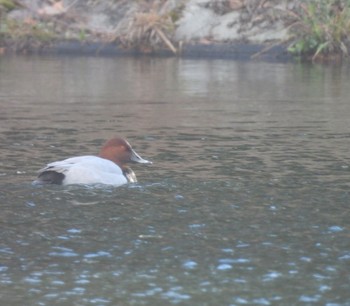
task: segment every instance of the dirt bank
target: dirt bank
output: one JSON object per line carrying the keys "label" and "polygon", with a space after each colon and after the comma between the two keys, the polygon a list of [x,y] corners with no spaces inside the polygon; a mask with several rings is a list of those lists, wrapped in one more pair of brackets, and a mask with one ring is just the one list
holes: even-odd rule
{"label": "dirt bank", "polygon": [[163,0],[146,1],[112,0],[64,0],[60,1],[46,0],[24,0],[20,1],[4,0],[0,3],[12,3],[11,7],[2,4],[1,33],[2,52],[34,52],[109,55],[142,54],[154,54],[168,56],[225,58],[243,59],[260,58],[270,60],[287,60],[292,57],[286,53],[287,43],[290,39],[289,27],[293,10],[298,6],[298,1],[270,0]]}

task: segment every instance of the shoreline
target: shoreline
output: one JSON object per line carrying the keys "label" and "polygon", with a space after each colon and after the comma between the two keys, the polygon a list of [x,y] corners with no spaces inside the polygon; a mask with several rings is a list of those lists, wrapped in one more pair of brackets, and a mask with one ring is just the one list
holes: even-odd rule
{"label": "shoreline", "polygon": [[201,58],[243,60],[259,60],[276,62],[315,61],[321,62],[338,61],[348,58],[350,53],[350,25],[347,21],[350,9],[343,0],[338,1],[328,0],[321,2],[314,0],[269,0],[259,1],[237,0],[232,1],[194,0],[130,1],[124,0],[87,2],[82,0],[69,1],[31,0],[16,1],[8,0],[0,4],[1,17],[0,24],[0,54],[50,54],[116,56],[151,56],[191,58]]}
{"label": "shoreline", "polygon": [[6,44],[2,47],[4,51],[3,54],[35,54],[40,55],[85,56],[118,57],[125,56],[152,57],[174,57],[188,59],[222,59],[242,61],[252,61],[250,60],[273,62],[295,62],[295,58],[291,54],[287,52],[286,47],[282,45],[277,45],[259,44],[236,42],[224,43],[209,43],[204,44],[198,43],[183,44],[180,54],[174,54],[171,50],[163,48],[155,51],[147,53],[131,49],[126,49],[114,43],[108,43],[93,41],[62,40],[53,42],[49,44],[38,47],[28,46],[24,47],[23,50],[15,51],[11,46],[7,47]]}

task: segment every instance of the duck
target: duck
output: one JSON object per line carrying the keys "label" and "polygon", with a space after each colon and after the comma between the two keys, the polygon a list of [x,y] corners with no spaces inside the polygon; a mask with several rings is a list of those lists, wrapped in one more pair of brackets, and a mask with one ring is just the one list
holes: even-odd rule
{"label": "duck", "polygon": [[43,168],[38,171],[38,177],[33,183],[37,185],[55,184],[60,185],[85,184],[84,185],[100,184],[116,186],[120,186],[129,183],[133,183],[137,182],[136,176],[132,169],[125,164],[130,163],[151,164],[152,162],[144,159],[134,150],[126,139],[120,137],[116,137],[107,141],[102,147],[98,155],[88,155],[72,157],[59,161],[52,162],[48,164]]}

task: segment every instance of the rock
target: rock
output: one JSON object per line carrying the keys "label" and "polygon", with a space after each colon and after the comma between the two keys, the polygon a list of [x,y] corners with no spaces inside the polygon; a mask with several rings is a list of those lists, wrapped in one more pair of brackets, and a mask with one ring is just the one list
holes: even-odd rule
{"label": "rock", "polygon": [[[245,7],[242,2],[236,1],[227,6],[222,5],[228,1],[216,1],[217,5],[213,6],[214,1],[202,0],[190,0],[184,9],[182,18],[177,23],[177,27],[175,37],[178,40],[182,40],[187,41],[209,39],[216,41],[230,41],[243,40],[252,43],[263,43],[267,41],[278,40],[285,40],[288,36],[288,32],[281,18],[281,12],[286,11],[291,4],[286,1],[279,3],[274,6],[271,4],[265,8],[258,7],[254,8]],[[220,7],[217,3],[223,3]],[[278,12],[280,17],[275,16]]]}
{"label": "rock", "polygon": [[211,32],[213,27],[219,24],[218,19],[217,21],[218,16],[211,10],[206,8],[199,5],[197,5],[204,1],[198,1],[189,2],[184,9],[182,18],[177,22],[177,28],[175,34],[175,39],[187,41],[194,40],[211,37]]}

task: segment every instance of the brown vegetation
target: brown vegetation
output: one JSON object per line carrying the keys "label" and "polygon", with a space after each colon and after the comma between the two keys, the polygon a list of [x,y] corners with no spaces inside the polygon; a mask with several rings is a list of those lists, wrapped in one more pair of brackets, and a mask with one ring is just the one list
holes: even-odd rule
{"label": "brown vegetation", "polygon": [[[49,0],[33,1],[38,7],[25,7],[29,2],[17,0],[0,0],[0,46],[10,47],[15,51],[29,49],[36,49],[58,39],[73,39],[83,41],[99,41],[102,45],[107,42],[117,44],[127,49],[133,49],[145,53],[150,53],[165,49],[171,50],[172,54],[180,54],[179,45],[174,38],[176,27],[189,0],[172,1],[168,0],[139,0],[135,1],[123,0],[106,1],[96,0],[87,1],[73,0],[68,7],[62,0]],[[262,29],[267,29],[276,22],[282,22],[291,35],[283,41],[273,42],[273,45],[289,43],[289,53],[314,59],[329,56],[337,55],[344,57],[349,55],[350,39],[350,5],[349,0],[293,0],[284,2],[280,0],[210,0],[197,4],[221,16],[228,14],[233,11],[239,12],[239,32],[257,28]],[[116,19],[115,29],[108,33],[95,32],[87,27],[81,14],[84,10],[78,6],[96,8],[100,6],[109,7],[127,7],[122,16]],[[14,18],[11,11],[18,12],[25,11],[26,13]],[[269,46],[261,52],[269,51]],[[214,36],[210,41],[216,40]]]}
{"label": "brown vegetation", "polygon": [[175,28],[174,20],[176,12],[181,6],[181,4],[173,8],[169,9],[167,1],[155,1],[151,2],[145,1],[140,1],[138,7],[138,8],[128,20],[121,31],[119,28],[109,41],[115,41],[122,44],[126,48],[136,49],[144,53],[150,53],[161,48],[165,47],[172,51],[174,54],[178,54],[178,50],[175,46],[175,44],[172,39]]}

